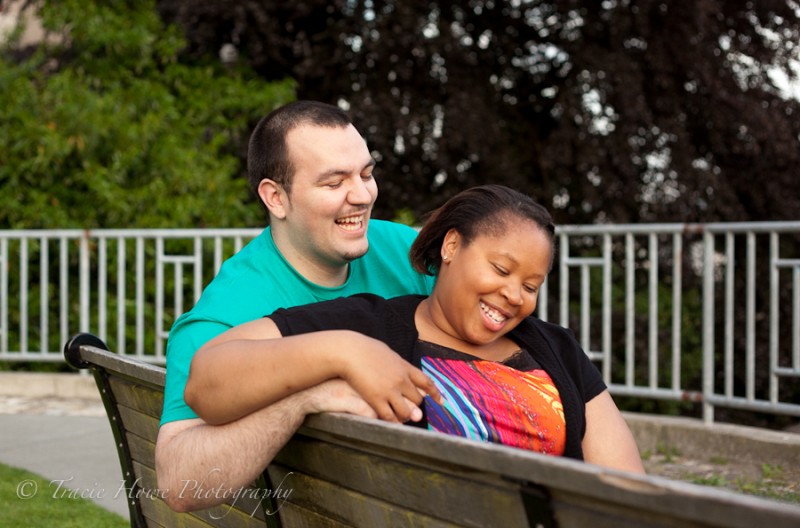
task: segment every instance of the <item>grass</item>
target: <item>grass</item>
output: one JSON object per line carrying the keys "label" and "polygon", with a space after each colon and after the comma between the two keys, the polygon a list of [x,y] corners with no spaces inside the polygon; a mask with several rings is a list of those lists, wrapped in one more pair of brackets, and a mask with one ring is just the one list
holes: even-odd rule
{"label": "grass", "polygon": [[724,488],[737,492],[790,503],[800,504],[800,481],[796,468],[785,468],[778,464],[762,463],[757,469],[747,464],[737,464],[728,458],[712,454],[706,459],[686,458],[677,446],[662,442],[656,445],[654,449],[642,451],[641,455],[647,469],[648,473],[705,486]]}
{"label": "grass", "polygon": [[646,453],[642,458],[649,467],[649,473],[706,486],[725,488],[738,492],[784,502],[800,504],[800,487],[793,473],[787,475],[783,467],[779,465],[761,464],[759,475],[748,477],[734,466],[725,457],[711,456],[707,464],[687,465],[685,460],[679,460],[680,451],[670,446],[658,445],[655,453]]}
{"label": "grass", "polygon": [[658,454],[664,456],[664,463],[672,463],[675,457],[681,456],[681,451],[677,447],[659,443],[656,450]]}
{"label": "grass", "polygon": [[99,506],[90,500],[67,496],[53,497],[55,490],[49,481],[27,471],[0,464],[0,512],[2,512],[2,527],[7,528],[29,528],[33,526],[45,526],[57,528],[121,528],[129,526],[128,520]]}
{"label": "grass", "polygon": [[742,493],[783,502],[800,504],[800,492],[794,484],[778,478],[765,477],[758,479],[748,479],[740,477],[729,478],[716,474],[698,474],[689,472],[681,475],[679,479],[692,483],[707,486],[725,488]]}

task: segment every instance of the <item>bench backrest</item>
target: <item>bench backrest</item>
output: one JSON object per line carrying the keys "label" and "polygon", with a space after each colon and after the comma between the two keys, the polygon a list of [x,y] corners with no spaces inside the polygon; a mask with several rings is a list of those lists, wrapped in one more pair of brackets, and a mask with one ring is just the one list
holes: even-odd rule
{"label": "bench backrest", "polygon": [[[264,527],[267,521],[264,509],[257,500],[244,496],[229,500],[227,505],[191,513],[176,513],[162,499],[157,483],[155,467],[155,446],[163,404],[166,369],[110,352],[100,339],[90,334],[75,335],[66,345],[64,351],[67,362],[75,368],[90,369],[100,392],[113,433],[127,490],[131,524],[135,527],[209,527],[213,526]],[[262,478],[254,487],[263,490],[266,484]]]}
{"label": "bench backrest", "polygon": [[94,336],[83,334],[72,339],[65,348],[65,355],[72,366],[92,369],[105,404],[118,447],[123,474],[129,487],[132,526],[282,526],[286,527],[399,526],[503,526],[572,527],[667,526],[800,527],[800,507],[686,483],[613,471],[571,460],[542,455],[498,445],[476,442],[410,427],[338,414],[312,415],[266,470],[262,479],[223,506],[190,514],[173,513],[152,490],[156,490],[154,449],[163,398],[164,369],[108,352],[104,344]]}

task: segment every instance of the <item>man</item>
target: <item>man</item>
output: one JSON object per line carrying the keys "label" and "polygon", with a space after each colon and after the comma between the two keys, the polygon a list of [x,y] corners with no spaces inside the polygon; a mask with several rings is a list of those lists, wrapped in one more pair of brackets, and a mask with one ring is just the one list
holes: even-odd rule
{"label": "man", "polygon": [[352,412],[366,417],[376,414],[343,380],[332,380],[292,396],[234,422],[217,426],[206,424],[186,405],[183,396],[192,356],[207,341],[231,327],[269,314],[277,309],[366,292],[388,297],[412,293],[429,294],[433,280],[413,271],[406,255],[416,233],[410,227],[369,219],[378,191],[373,175],[374,162],[364,140],[341,109],[317,102],[299,101],[280,108],[261,120],[251,136],[248,154],[249,183],[269,212],[270,227],[225,263],[194,308],[179,318],[172,328],[167,347],[167,378],[164,407],[156,449],[156,462],[159,486],[171,508],[182,511],[211,506],[219,502],[215,495],[196,488],[235,490],[253,481],[310,413],[330,411]]}

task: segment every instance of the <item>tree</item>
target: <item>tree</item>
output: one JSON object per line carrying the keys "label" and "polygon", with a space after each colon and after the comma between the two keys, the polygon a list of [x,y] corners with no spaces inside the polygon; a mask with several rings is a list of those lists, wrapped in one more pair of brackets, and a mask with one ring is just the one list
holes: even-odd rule
{"label": "tree", "polygon": [[263,225],[264,219],[248,194],[240,152],[255,121],[274,107],[295,98],[290,81],[266,82],[245,68],[224,68],[217,58],[196,57],[182,62],[180,54],[186,43],[177,28],[163,24],[152,2],[61,1],[43,3],[39,12],[48,34],[35,50],[19,50],[11,41],[0,56],[0,89],[4,98],[0,130],[0,228],[182,227]]}
{"label": "tree", "polygon": [[560,223],[663,221],[783,220],[796,217],[800,195],[791,191],[800,161],[800,126],[798,101],[784,96],[772,76],[778,71],[792,78],[800,32],[800,11],[794,0],[741,1],[701,0],[681,5],[654,0],[589,2],[585,1],[479,0],[460,2],[355,0],[282,2],[246,0],[158,0],[161,15],[187,29],[191,55],[204,55],[230,43],[265,79],[296,78],[298,97],[340,102],[348,107],[380,160],[380,195],[377,214],[390,217],[400,207],[410,207],[418,216],[467,186],[492,181],[519,187],[550,206]]}

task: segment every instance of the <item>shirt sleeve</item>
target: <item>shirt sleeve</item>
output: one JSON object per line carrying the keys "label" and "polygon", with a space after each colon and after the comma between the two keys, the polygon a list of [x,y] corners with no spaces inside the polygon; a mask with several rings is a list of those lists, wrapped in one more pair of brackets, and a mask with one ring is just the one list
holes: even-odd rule
{"label": "shirt sleeve", "polygon": [[608,388],[602,378],[601,374],[596,366],[589,359],[583,350],[581,350],[581,357],[582,355],[581,365],[583,369],[584,387],[584,402],[589,402]]}
{"label": "shirt sleeve", "polygon": [[558,357],[566,374],[571,380],[578,392],[578,397],[585,403],[590,401],[601,393],[607,388],[598,369],[592,362],[586,354],[570,329],[558,325],[537,320],[537,325],[544,333],[549,344]]}
{"label": "shirt sleeve", "polygon": [[578,342],[571,330],[564,329],[571,346],[568,347],[567,362],[571,375],[576,382],[581,393],[582,398],[585,403],[590,401],[607,389],[600,372],[596,366],[589,358]]}

